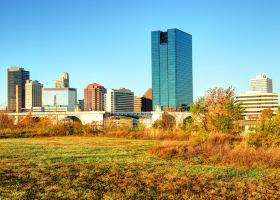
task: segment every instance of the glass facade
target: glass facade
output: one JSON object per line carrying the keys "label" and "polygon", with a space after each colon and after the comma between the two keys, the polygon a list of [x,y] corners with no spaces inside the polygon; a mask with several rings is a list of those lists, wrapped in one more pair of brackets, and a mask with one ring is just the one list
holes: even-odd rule
{"label": "glass facade", "polygon": [[189,34],[184,32],[177,29],[168,29],[167,32],[153,31],[151,35],[152,57],[152,78],[153,100],[153,110],[155,110],[156,105],[160,105],[163,108],[177,109],[182,106],[190,106],[193,100],[193,89],[192,66],[192,36]]}

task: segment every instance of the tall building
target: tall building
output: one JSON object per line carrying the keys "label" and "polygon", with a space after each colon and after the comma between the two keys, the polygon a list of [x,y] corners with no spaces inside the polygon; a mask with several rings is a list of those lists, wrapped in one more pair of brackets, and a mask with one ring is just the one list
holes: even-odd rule
{"label": "tall building", "polygon": [[273,89],[272,83],[272,79],[269,78],[265,75],[257,75],[256,78],[250,80],[250,89],[248,89],[252,92],[271,93],[272,93]]}
{"label": "tall building", "polygon": [[14,112],[17,110],[19,111],[23,108],[25,108],[25,84],[28,79],[29,81],[30,75],[29,71],[24,70],[24,68],[18,67],[11,67],[7,69],[7,94],[8,110]]}
{"label": "tall building", "polygon": [[133,112],[134,108],[134,93],[130,90],[123,88],[119,88],[121,89],[108,89],[105,95],[105,111],[108,112]]}
{"label": "tall building", "polygon": [[42,102],[44,111],[74,111],[75,108],[77,104],[77,90],[74,88],[43,88],[42,93],[43,99],[42,97]]}
{"label": "tall building", "polygon": [[152,67],[152,79],[153,101],[153,110],[155,110],[156,105],[160,105],[162,108],[175,109],[184,105],[189,107],[193,100],[193,88],[192,65],[192,36],[189,34],[177,29],[168,29],[167,32],[158,31],[154,31],[151,33]]}
{"label": "tall building", "polygon": [[84,110],[87,111],[104,111],[104,96],[106,92],[106,90],[102,85],[95,83],[91,84],[89,84],[84,90]]}
{"label": "tall building", "polygon": [[266,109],[271,109],[275,115],[277,111],[279,106],[278,98],[278,94],[277,93],[273,93],[272,86],[272,80],[268,78],[264,75],[260,75],[255,78],[256,79],[251,79],[250,82],[250,87],[249,91],[244,94],[238,95],[237,94],[236,101],[236,102],[240,104],[244,109],[243,116],[247,119],[257,119],[262,112],[262,111]]}
{"label": "tall building", "polygon": [[55,81],[55,87],[58,88],[68,88],[70,87],[69,80],[69,74],[66,72],[64,72],[59,79]]}
{"label": "tall building", "polygon": [[25,84],[25,108],[28,109],[32,109],[32,107],[41,107],[42,105],[42,91],[43,85],[37,81],[35,81],[27,80]]}

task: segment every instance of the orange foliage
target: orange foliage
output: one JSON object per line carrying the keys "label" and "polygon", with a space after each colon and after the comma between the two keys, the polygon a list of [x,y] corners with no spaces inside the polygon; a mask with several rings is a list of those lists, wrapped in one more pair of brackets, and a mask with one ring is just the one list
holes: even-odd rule
{"label": "orange foliage", "polygon": [[12,126],[13,125],[13,121],[10,119],[9,118],[7,114],[1,113],[0,114],[0,128],[8,128]]}
{"label": "orange foliage", "polygon": [[171,142],[169,141],[157,146],[152,147],[150,151],[160,157],[167,158],[173,158],[182,159],[191,162],[195,160],[196,162],[205,163],[230,165],[239,166],[255,167],[257,166],[270,167],[275,168],[280,167],[280,148],[261,149],[257,149],[251,148],[245,145],[243,137],[229,134],[213,134],[215,135],[210,135],[208,139],[199,143],[196,143],[191,140],[182,142]]}

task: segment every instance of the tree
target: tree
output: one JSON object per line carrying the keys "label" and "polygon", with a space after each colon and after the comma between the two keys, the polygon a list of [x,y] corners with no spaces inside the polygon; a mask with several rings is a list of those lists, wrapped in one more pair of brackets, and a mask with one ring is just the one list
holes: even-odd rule
{"label": "tree", "polygon": [[266,109],[262,111],[261,115],[260,115],[256,125],[255,131],[250,133],[247,141],[250,146],[259,147],[266,147],[279,146],[280,144],[280,114],[279,112],[274,117],[273,112],[271,109]]}
{"label": "tree", "polygon": [[237,133],[240,132],[240,128],[239,123],[242,117],[243,108],[238,104],[235,101],[234,89],[231,87],[225,89],[223,88],[217,88],[209,89],[207,93],[204,97],[199,98],[196,102],[192,104],[191,109],[190,109],[193,116],[196,121],[199,121],[203,128],[208,131],[215,132]]}

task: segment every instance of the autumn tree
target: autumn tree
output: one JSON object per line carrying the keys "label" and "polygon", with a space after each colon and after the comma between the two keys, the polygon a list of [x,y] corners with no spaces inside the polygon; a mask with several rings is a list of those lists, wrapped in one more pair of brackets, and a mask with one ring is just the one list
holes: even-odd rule
{"label": "autumn tree", "polygon": [[270,109],[267,109],[263,110],[257,121],[255,131],[251,132],[248,137],[248,144],[255,147],[265,147],[280,146],[280,112],[279,112],[275,115],[274,115],[272,110]]}
{"label": "autumn tree", "polygon": [[201,126],[207,131],[213,132],[236,133],[240,132],[240,128],[239,123],[242,118],[242,114],[243,110],[241,106],[235,102],[234,88],[230,87],[225,89],[223,88],[215,88],[208,90],[207,94],[203,97],[198,99],[191,107],[191,111],[193,116],[196,120],[200,122]]}

